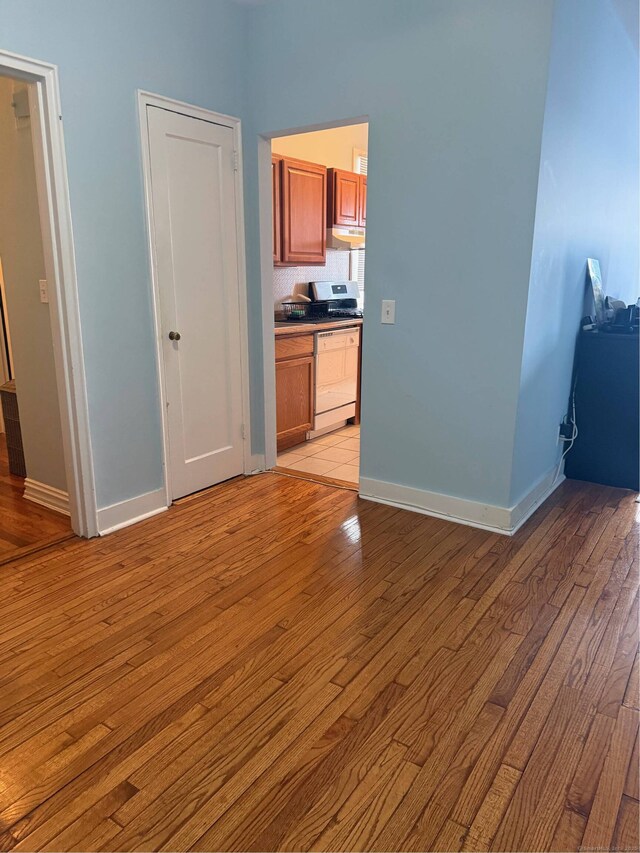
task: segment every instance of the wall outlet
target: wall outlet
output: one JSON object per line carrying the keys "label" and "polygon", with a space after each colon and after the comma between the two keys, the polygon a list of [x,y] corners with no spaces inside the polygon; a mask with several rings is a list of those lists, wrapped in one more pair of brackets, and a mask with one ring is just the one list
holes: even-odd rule
{"label": "wall outlet", "polygon": [[48,288],[48,284],[46,280],[39,280],[39,287],[40,299],[41,303],[48,303],[49,301]]}
{"label": "wall outlet", "polygon": [[381,322],[384,324],[395,324],[395,300],[382,300],[382,311]]}

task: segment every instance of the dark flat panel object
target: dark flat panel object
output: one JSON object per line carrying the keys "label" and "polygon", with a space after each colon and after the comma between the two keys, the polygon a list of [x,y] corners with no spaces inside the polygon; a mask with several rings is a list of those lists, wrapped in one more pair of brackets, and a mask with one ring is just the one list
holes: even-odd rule
{"label": "dark flat panel object", "polygon": [[579,435],[566,460],[565,471],[567,477],[611,486],[639,490],[640,444],[639,401],[639,335],[593,331],[581,332],[578,342],[576,358],[577,377],[576,390],[576,413]]}

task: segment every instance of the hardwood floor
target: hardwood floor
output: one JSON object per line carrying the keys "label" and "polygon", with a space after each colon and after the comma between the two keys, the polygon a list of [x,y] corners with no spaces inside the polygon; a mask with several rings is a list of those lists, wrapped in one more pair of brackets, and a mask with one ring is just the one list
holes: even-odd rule
{"label": "hardwood floor", "polygon": [[102,539],[72,542],[2,567],[0,637],[0,848],[7,850],[638,850],[638,507],[631,493],[567,481],[513,539],[359,500],[352,492],[269,474],[221,485],[141,524]]}
{"label": "hardwood floor", "polygon": [[0,432],[0,564],[21,554],[29,553],[46,545],[58,542],[73,536],[68,517],[23,499],[24,480],[9,473],[6,436]]}

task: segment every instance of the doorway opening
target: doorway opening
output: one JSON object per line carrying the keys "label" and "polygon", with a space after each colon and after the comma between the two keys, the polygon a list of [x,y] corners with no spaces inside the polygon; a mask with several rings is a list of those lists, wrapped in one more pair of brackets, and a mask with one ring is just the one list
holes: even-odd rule
{"label": "doorway opening", "polygon": [[354,489],[358,489],[360,460],[361,388],[361,358],[364,330],[368,149],[368,122],[362,121],[316,130],[305,130],[271,139],[272,265],[273,322],[270,331],[275,351],[275,471]]}
{"label": "doorway opening", "polygon": [[[90,440],[87,395],[78,298],[63,129],[63,119],[56,66],[0,50],[0,79],[9,78],[11,91],[7,120],[17,136],[11,141],[26,159],[31,158],[34,173],[37,216],[31,217],[34,224],[26,238],[27,254],[36,238],[40,240],[44,272],[33,282],[33,271],[18,298],[11,295],[21,277],[16,277],[14,262],[9,259],[13,248],[7,241],[3,250],[6,324],[10,333],[16,383],[15,399],[19,408],[20,398],[33,389],[27,389],[26,348],[17,341],[15,333],[20,322],[17,299],[26,294],[36,300],[32,315],[39,313],[41,338],[48,337],[53,355],[53,372],[45,373],[51,362],[42,365],[43,373],[33,380],[47,386],[42,392],[48,406],[47,413],[51,422],[56,404],[61,431],[62,461],[59,454],[60,442],[48,448],[47,441],[53,433],[47,428],[29,430],[32,440],[23,437],[31,503],[57,512],[64,520],[65,528],[85,537],[96,536],[98,531],[95,489]],[[19,416],[21,426],[32,419],[35,406],[25,401]],[[7,349],[2,342],[0,350],[4,352],[3,385],[9,378]],[[9,181],[15,181],[15,173],[8,169],[3,145],[3,165]],[[51,484],[53,466],[58,466],[58,485]],[[23,488],[18,488],[21,509],[27,504]],[[45,464],[43,451],[49,450],[48,469]],[[39,455],[40,462],[33,462],[34,447]],[[27,205],[26,195],[18,199],[19,204]],[[14,556],[19,549],[16,543],[11,543]],[[48,310],[49,324],[41,323]],[[64,479],[60,474],[60,463],[64,469]],[[66,509],[67,519],[59,509]]]}
{"label": "doorway opening", "polygon": [[62,425],[59,406],[43,234],[41,226],[33,129],[37,106],[35,84],[6,75],[0,75],[0,220],[0,563],[72,536]]}

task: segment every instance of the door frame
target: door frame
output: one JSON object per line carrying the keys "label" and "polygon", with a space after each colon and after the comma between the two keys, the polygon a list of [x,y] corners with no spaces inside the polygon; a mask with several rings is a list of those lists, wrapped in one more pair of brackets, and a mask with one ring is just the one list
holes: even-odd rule
{"label": "door frame", "polygon": [[156,355],[162,434],[163,471],[166,505],[172,504],[171,475],[169,460],[169,439],[167,409],[166,379],[162,343],[162,327],[160,305],[160,295],[155,244],[155,225],[153,215],[149,131],[147,117],[147,107],[152,106],[232,129],[234,142],[235,160],[234,182],[236,198],[236,222],[237,254],[242,390],[243,442],[243,473],[248,474],[252,472],[249,366],[247,289],[246,268],[241,123],[240,119],[147,91],[137,90],[137,97],[146,218],[146,226],[152,285],[152,303],[156,343]]}
{"label": "door frame", "polygon": [[260,273],[262,313],[262,341],[264,408],[264,466],[268,471],[277,464],[276,409],[275,347],[273,293],[273,266],[272,195],[271,161],[272,143],[280,137],[289,136],[365,123],[371,124],[368,114],[354,117],[304,126],[295,127],[259,134],[257,138],[258,154],[258,197]]}
{"label": "door frame", "polygon": [[89,425],[89,416],[79,304],[61,104],[57,66],[0,49],[0,74],[30,83],[29,98],[39,211],[49,295],[50,313],[57,389],[60,409],[64,458],[71,523],[74,532],[83,537],[98,536],[97,507]]}
{"label": "door frame", "polygon": [[[3,384],[9,380],[12,370],[11,357],[11,348],[10,333],[5,308],[5,292],[2,262],[2,258],[0,255],[0,383]],[[0,409],[0,433],[5,433],[5,427],[1,406]]]}

